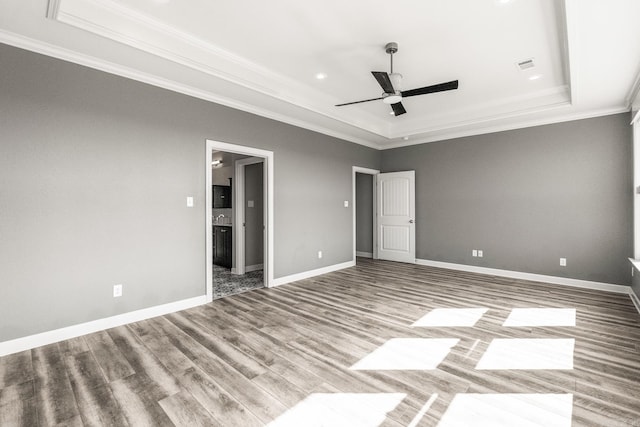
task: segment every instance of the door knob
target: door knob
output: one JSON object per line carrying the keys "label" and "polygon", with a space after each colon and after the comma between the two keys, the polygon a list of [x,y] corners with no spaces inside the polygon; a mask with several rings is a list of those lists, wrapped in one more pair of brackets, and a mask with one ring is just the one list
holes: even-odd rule
{"label": "door knob", "polygon": [[409,223],[413,224],[414,222],[414,220],[412,219],[408,221],[410,222]]}

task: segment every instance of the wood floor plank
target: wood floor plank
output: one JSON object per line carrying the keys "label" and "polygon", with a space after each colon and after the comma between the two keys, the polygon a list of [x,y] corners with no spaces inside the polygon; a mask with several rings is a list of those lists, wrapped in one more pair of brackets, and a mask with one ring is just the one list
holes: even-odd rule
{"label": "wood floor plank", "polygon": [[0,358],[0,389],[14,385],[23,383],[29,380],[33,379],[33,369],[31,355],[31,351],[24,351]]}
{"label": "wood floor plank", "polygon": [[40,425],[54,425],[62,423],[78,415],[79,411],[73,393],[62,354],[56,344],[52,344],[32,350],[32,356],[35,380],[34,384],[36,396],[36,404]]}
{"label": "wood floor plank", "polygon": [[174,425],[159,404],[159,401],[167,397],[167,394],[153,381],[145,373],[137,373],[125,378],[109,383],[109,385],[122,411],[122,415],[127,421],[129,425],[137,427],[169,427]]}
{"label": "wood floor plank", "polygon": [[160,361],[161,355],[156,355],[150,352],[146,346],[137,338],[132,330],[126,326],[122,326],[108,330],[109,334],[129,364],[137,372],[142,372],[158,385],[168,397],[180,391],[180,387],[176,378],[172,373],[168,371]]}
{"label": "wood floor plank", "polygon": [[38,425],[38,419],[35,399],[31,398],[32,399],[14,400],[4,405],[0,406],[0,426],[9,427],[32,427]]}
{"label": "wood floor plank", "polygon": [[186,391],[182,391],[160,401],[162,407],[176,426],[193,427],[199,426],[203,427],[218,426],[223,426],[223,424],[219,424],[215,422],[205,408],[201,405]]}
{"label": "wood floor plank", "polygon": [[128,362],[106,331],[100,331],[84,337],[87,344],[101,368],[108,381],[114,381],[126,377],[135,373],[134,369]]}
{"label": "wood floor plank", "polygon": [[2,406],[13,402],[17,400],[29,400],[35,398],[34,381],[30,380],[23,383],[11,385],[0,390],[0,406]]}

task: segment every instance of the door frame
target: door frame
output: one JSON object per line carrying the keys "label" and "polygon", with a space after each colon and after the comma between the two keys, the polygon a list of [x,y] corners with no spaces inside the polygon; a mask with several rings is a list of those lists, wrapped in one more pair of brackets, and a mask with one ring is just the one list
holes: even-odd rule
{"label": "door frame", "polygon": [[[245,166],[253,164],[264,163],[265,159],[260,156],[241,159],[235,161],[235,188],[234,205],[235,209],[234,216],[234,243],[235,269],[232,269],[232,274],[244,275],[246,270],[245,249],[245,241],[246,229],[244,225],[246,204],[245,197]],[[265,183],[267,179],[267,171],[263,164],[263,201],[267,198]],[[263,202],[263,224],[267,224],[267,213]],[[263,264],[265,258],[263,253]],[[244,226],[237,226],[242,223]]]}
{"label": "door frame", "polygon": [[274,152],[245,146],[207,139],[205,146],[205,227],[206,232],[205,239],[205,260],[206,276],[205,290],[207,302],[211,302],[213,298],[213,265],[212,260],[213,250],[212,234],[213,230],[212,211],[212,169],[211,164],[213,151],[223,151],[257,157],[264,159],[265,178],[263,183],[265,190],[264,211],[266,215],[265,225],[266,229],[264,244],[264,275],[265,287],[273,287],[274,278]]}
{"label": "door frame", "polygon": [[374,169],[356,166],[352,166],[352,197],[353,209],[352,207],[353,219],[352,227],[353,233],[353,262],[356,263],[356,173],[360,173],[370,175],[372,176],[373,205],[372,214],[373,216],[372,220],[373,228],[372,232],[373,238],[372,244],[373,246],[372,259],[378,259],[377,230],[377,218],[376,214],[377,202],[377,185],[375,177],[381,171]]}

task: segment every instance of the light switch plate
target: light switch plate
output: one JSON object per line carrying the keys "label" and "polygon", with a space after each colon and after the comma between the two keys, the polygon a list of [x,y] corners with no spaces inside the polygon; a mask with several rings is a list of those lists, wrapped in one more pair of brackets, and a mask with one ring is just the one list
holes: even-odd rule
{"label": "light switch plate", "polygon": [[194,205],[194,198],[190,196],[188,197],[187,198],[187,207],[193,207]]}

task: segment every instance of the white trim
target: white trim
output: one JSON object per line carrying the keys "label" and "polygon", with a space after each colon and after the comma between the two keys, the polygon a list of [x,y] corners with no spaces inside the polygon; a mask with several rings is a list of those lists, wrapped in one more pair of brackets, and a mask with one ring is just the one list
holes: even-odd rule
{"label": "white trim", "polygon": [[631,300],[635,307],[639,314],[640,312],[640,299],[631,286],[629,289],[629,295]]}
{"label": "white trim", "polygon": [[591,281],[561,277],[522,272],[467,265],[436,261],[416,259],[416,263],[421,265],[484,274],[526,280],[542,282],[567,286],[597,290],[606,291],[616,293],[628,294],[630,287],[626,285],[622,285]]}
{"label": "white trim", "polygon": [[355,261],[349,261],[342,263],[333,265],[320,268],[286,276],[278,278],[273,281],[273,287],[278,286],[289,283],[313,277],[320,275],[329,273],[351,267],[355,266]]}
{"label": "white trim", "polygon": [[628,258],[631,263],[635,268],[636,270],[640,271],[640,259]]}
{"label": "white trim", "polygon": [[248,273],[256,271],[263,270],[264,266],[263,264],[255,264],[253,265],[245,266],[245,273]]}
{"label": "white trim", "polygon": [[377,249],[377,235],[376,218],[377,196],[375,175],[379,174],[381,171],[374,169],[356,166],[352,166],[352,220],[353,262],[355,262],[357,256],[356,245],[357,244],[356,239],[356,173],[360,173],[372,175],[373,205],[372,209],[373,215],[373,226],[372,235],[373,253],[371,254],[371,258],[376,259],[378,258]]}
{"label": "white trim", "polygon": [[60,8],[60,4],[61,0],[49,0],[48,3],[46,16],[48,19],[57,20],[58,14]]}
{"label": "white trim", "polygon": [[562,9],[563,21],[560,25],[561,26],[560,33],[564,32],[563,61],[563,66],[569,89],[570,105],[577,105],[578,99],[577,95],[578,79],[577,64],[579,63],[578,52],[580,40],[578,29],[578,20],[574,18],[576,15],[574,11],[578,8],[576,4],[576,0],[564,0],[564,2],[560,2],[560,8]]}
{"label": "white trim", "polygon": [[[479,124],[486,122],[488,126],[483,128],[479,127],[474,129],[457,131],[458,125],[454,126],[443,127],[439,129],[445,133],[422,137],[419,134],[407,141],[399,138],[397,141],[386,144],[377,144],[378,150],[384,150],[428,143],[433,142],[439,142],[452,139],[500,132],[554,124],[606,116],[627,112],[630,110],[625,106],[617,107],[571,113],[564,115],[504,124],[491,125],[491,123],[501,118],[475,122]],[[568,103],[557,107],[569,107]],[[463,127],[463,123],[458,126]]]}
{"label": "white trim", "polygon": [[73,338],[99,331],[135,322],[183,310],[208,303],[205,295],[200,296],[151,307],[146,308],[92,321],[11,340],[0,343],[0,356],[3,356]]}
{"label": "white trim", "polygon": [[356,251],[356,255],[357,257],[368,258],[373,258],[373,254],[372,252],[368,252]]}
{"label": "white trim", "polygon": [[[235,268],[235,274],[241,275],[245,274],[245,215],[245,165],[264,163],[264,158],[252,157],[235,161],[234,209],[235,213],[234,223],[235,225],[233,234],[234,238]],[[266,224],[267,215],[263,206],[263,224]],[[263,169],[263,189],[266,188],[266,176]],[[264,190],[263,199],[266,200],[267,195]]]}
{"label": "white trim", "polygon": [[206,248],[205,252],[206,264],[206,289],[207,301],[211,303],[213,299],[212,234],[213,227],[211,215],[212,187],[211,189],[212,178],[211,159],[214,150],[223,151],[251,156],[260,157],[264,160],[265,178],[265,196],[264,201],[266,220],[266,237],[264,241],[264,258],[266,262],[264,274],[265,287],[274,287],[274,179],[274,155],[272,151],[207,139],[205,152],[206,194],[207,206],[205,206],[206,238]]}
{"label": "white trim", "polygon": [[640,194],[637,192],[640,187],[640,123],[635,119],[639,116],[635,116],[632,123],[633,167],[633,185],[631,198],[633,201],[633,240],[634,250],[633,255],[635,259],[640,259]]}

